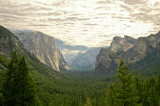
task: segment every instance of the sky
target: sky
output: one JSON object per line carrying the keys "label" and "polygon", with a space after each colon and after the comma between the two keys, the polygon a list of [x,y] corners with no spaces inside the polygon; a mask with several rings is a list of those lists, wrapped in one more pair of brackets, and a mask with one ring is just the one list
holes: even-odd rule
{"label": "sky", "polygon": [[88,47],[92,47],[109,46],[114,36],[119,36],[123,37],[125,35],[131,36],[135,38],[142,36],[146,36],[157,33],[160,29],[160,0],[0,0],[0,24],[7,28],[15,30],[30,30],[39,31],[64,41],[71,45],[83,45]]}

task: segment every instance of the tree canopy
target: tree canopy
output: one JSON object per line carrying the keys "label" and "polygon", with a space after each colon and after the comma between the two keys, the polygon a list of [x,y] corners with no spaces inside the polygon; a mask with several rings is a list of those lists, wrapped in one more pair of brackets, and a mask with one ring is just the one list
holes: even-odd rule
{"label": "tree canopy", "polygon": [[4,101],[4,105],[7,106],[31,106],[40,105],[40,102],[36,94],[36,90],[35,89],[34,84],[29,74],[29,70],[28,68],[24,57],[23,56],[19,63],[16,52],[14,52],[10,63],[9,63],[7,72],[6,73],[6,79],[3,85],[3,93],[2,91]]}

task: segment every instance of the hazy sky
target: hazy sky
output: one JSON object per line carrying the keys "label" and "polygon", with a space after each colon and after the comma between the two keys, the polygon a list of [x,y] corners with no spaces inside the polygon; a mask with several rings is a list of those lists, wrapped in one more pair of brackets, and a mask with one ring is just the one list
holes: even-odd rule
{"label": "hazy sky", "polygon": [[63,40],[70,44],[75,45],[83,45],[91,47],[98,46],[105,46],[109,45],[111,41],[114,36],[122,36],[127,35],[132,36],[136,38],[140,36],[146,36],[152,33],[157,33],[160,29],[160,0],[0,0],[0,24],[8,28],[13,29],[19,29],[36,30]]}

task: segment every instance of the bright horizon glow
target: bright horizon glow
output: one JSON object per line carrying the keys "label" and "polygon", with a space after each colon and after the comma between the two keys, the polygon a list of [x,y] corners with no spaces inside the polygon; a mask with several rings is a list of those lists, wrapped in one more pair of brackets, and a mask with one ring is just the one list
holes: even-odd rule
{"label": "bright horizon glow", "polygon": [[28,30],[39,31],[44,33],[48,35],[62,40],[72,45],[83,45],[88,47],[92,47],[109,46],[111,41],[114,36],[119,36],[123,37],[125,35],[131,36],[135,38],[143,36],[148,36],[148,35],[157,33],[160,29],[160,0],[0,0],[0,24],[10,29],[20,30],[22,29]]}

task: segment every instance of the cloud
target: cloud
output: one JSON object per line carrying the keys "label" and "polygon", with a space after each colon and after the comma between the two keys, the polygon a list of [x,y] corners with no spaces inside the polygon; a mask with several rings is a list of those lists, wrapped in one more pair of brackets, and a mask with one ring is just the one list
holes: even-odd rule
{"label": "cloud", "polygon": [[95,3],[102,5],[103,4],[109,4],[113,3],[109,0],[102,0],[104,1],[99,1]]}
{"label": "cloud", "polygon": [[44,12],[40,12],[38,13],[37,14],[37,15],[46,16],[58,16],[62,14],[59,12],[46,12],[42,13]]}
{"label": "cloud", "polygon": [[143,4],[147,1],[145,0],[123,0],[124,2],[125,3],[131,5]]}
{"label": "cloud", "polygon": [[122,4],[122,5],[119,6],[121,7],[127,11],[132,11],[132,8],[130,6]]}
{"label": "cloud", "polygon": [[48,21],[52,22],[53,21],[58,22],[62,21],[63,23],[64,19],[58,18],[48,18]]}
{"label": "cloud", "polygon": [[0,0],[0,24],[8,28],[15,29],[21,29],[42,31],[42,32],[55,37],[63,40],[70,44],[75,45],[84,45],[90,47],[101,46],[105,46],[109,45],[111,41],[114,36],[118,36],[129,35],[134,37],[145,36],[149,35],[149,34],[158,32],[160,27],[160,9],[159,4],[160,4],[159,0],[101,0]]}
{"label": "cloud", "polygon": [[91,26],[96,26],[97,24],[88,23],[84,25]]}

